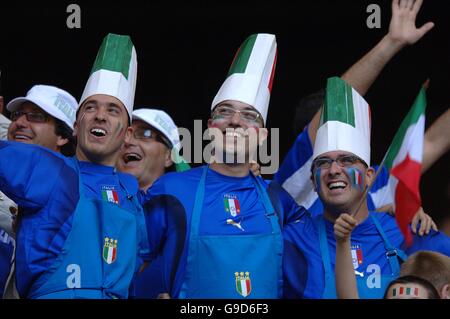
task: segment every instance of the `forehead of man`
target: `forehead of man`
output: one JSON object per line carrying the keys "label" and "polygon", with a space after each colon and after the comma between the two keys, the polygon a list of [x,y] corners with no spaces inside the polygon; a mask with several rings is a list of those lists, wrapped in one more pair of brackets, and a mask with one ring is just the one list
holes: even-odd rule
{"label": "forehead of man", "polygon": [[124,105],[120,100],[115,97],[108,95],[100,94],[95,95],[91,96],[85,100],[79,109],[78,112],[77,117],[83,111],[87,104],[88,105],[92,105],[92,104],[100,106],[101,105],[110,106],[114,105],[119,107],[128,118],[128,114],[126,109]]}
{"label": "forehead of man", "polygon": [[142,120],[136,119],[134,119],[131,126],[136,129],[139,128],[145,129],[149,129],[153,131],[156,131],[156,129],[152,126],[146,122]]}
{"label": "forehead of man", "polygon": [[51,115],[46,112],[46,111],[36,104],[32,102],[28,101],[25,101],[16,108],[15,111],[25,112],[42,113],[50,117],[52,117]]}
{"label": "forehead of man", "polygon": [[226,106],[231,107],[238,110],[250,110],[257,111],[254,107],[246,103],[234,100],[225,100],[215,106],[214,110],[218,107],[222,106]]}
{"label": "forehead of man", "polygon": [[[246,110],[254,111],[258,113],[259,114],[258,110],[252,106],[246,103],[240,101],[234,100],[225,100],[216,105],[212,111],[212,113],[219,107],[221,106],[225,106],[233,108],[233,109],[241,111]],[[258,122],[262,128],[264,126],[261,115],[259,119],[258,118]]]}
{"label": "forehead of man", "polygon": [[337,151],[332,151],[324,153],[318,156],[318,158],[325,157],[326,157],[330,158],[335,159],[342,156],[356,156],[356,155],[350,152],[346,151],[336,150]]}

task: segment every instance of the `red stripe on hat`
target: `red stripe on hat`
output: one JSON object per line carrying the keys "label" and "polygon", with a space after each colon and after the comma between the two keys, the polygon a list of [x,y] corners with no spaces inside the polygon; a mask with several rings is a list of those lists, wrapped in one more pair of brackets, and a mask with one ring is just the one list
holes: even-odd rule
{"label": "red stripe on hat", "polygon": [[231,69],[235,61],[235,60],[237,57],[240,51],[241,47],[240,46],[236,52],[231,64],[229,69]]}
{"label": "red stripe on hat", "polygon": [[273,81],[276,65],[277,57],[278,50],[276,49],[274,60],[271,72],[270,79],[268,86],[269,91],[271,94]]}
{"label": "red stripe on hat", "polygon": [[404,290],[404,287],[400,287],[400,292],[399,293],[400,295],[403,294]]}
{"label": "red stripe on hat", "polygon": [[417,286],[414,290],[414,295],[416,296],[420,295],[418,293],[418,288]]}

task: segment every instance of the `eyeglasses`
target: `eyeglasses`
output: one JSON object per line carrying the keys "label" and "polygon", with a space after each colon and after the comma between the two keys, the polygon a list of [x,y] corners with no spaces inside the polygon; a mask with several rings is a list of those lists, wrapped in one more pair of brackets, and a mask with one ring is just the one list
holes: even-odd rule
{"label": "eyeglasses", "polygon": [[332,159],[328,157],[321,157],[314,160],[313,165],[314,169],[320,168],[321,169],[329,169],[332,165],[333,162],[335,162],[341,167],[349,167],[359,162],[363,163],[366,166],[365,162],[358,157],[353,155],[341,155],[343,156],[339,156],[335,159]]}
{"label": "eyeglasses", "polygon": [[224,118],[228,119],[233,117],[235,113],[239,113],[241,120],[242,118],[245,122],[252,123],[257,122],[257,121],[261,115],[256,111],[250,110],[237,110],[231,107],[227,106],[220,106],[216,108],[216,109],[213,113],[212,117],[213,119]]}
{"label": "eyeglasses", "polygon": [[27,120],[27,121],[35,123],[44,123],[48,121],[48,117],[46,114],[42,113],[27,112],[17,111],[13,111],[11,114],[10,118],[13,122],[19,119],[21,116],[25,115]]}
{"label": "eyeglasses", "polygon": [[137,128],[133,130],[133,134],[134,138],[141,140],[149,140],[153,139],[159,142],[160,142],[166,146],[170,149],[172,149],[172,144],[165,136],[158,134],[147,128]]}

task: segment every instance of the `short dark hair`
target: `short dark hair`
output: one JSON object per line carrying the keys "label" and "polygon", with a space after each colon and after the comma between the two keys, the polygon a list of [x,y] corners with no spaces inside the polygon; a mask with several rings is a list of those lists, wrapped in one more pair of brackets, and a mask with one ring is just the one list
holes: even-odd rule
{"label": "short dark hair", "polygon": [[395,284],[404,284],[413,283],[418,284],[424,287],[426,290],[428,294],[428,299],[440,299],[440,296],[436,288],[427,280],[420,277],[411,275],[406,275],[408,276],[402,276],[390,282],[388,286],[385,291],[385,293],[382,299],[386,299],[389,289]]}
{"label": "short dark hair", "polygon": [[68,143],[67,143],[61,147],[61,153],[66,156],[70,157],[75,155],[76,147],[76,140],[74,136],[73,135],[73,130],[64,122],[56,118],[55,119],[55,134],[62,137],[63,138],[68,139]]}
{"label": "short dark hair", "polygon": [[318,91],[301,98],[299,102],[295,108],[295,113],[294,118],[293,129],[295,136],[299,135],[303,130],[306,125],[311,121],[314,116],[319,110],[324,103],[325,91],[323,88]]}

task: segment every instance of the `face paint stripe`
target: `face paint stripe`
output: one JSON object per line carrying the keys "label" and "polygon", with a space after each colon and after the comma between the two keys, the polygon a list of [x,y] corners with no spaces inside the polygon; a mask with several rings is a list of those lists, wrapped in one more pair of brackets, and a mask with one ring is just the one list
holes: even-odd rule
{"label": "face paint stripe", "polygon": [[350,181],[353,187],[361,191],[363,188],[363,175],[359,169],[352,167],[348,167],[350,168],[345,168],[345,169],[347,173],[350,178]]}
{"label": "face paint stripe", "polygon": [[320,182],[321,170],[319,167],[317,170],[316,168],[315,179],[315,184],[317,193],[320,193]]}
{"label": "face paint stripe", "polygon": [[415,296],[419,296],[419,290],[417,286],[414,290],[414,294]]}
{"label": "face paint stripe", "polygon": [[397,292],[396,287],[395,289],[394,287],[392,292],[394,297],[396,296]]}
{"label": "face paint stripe", "polygon": [[400,294],[401,296],[404,292],[404,287],[400,287],[399,295]]}
{"label": "face paint stripe", "polygon": [[408,287],[406,289],[406,295],[410,295],[411,293],[411,289],[412,288]]}

